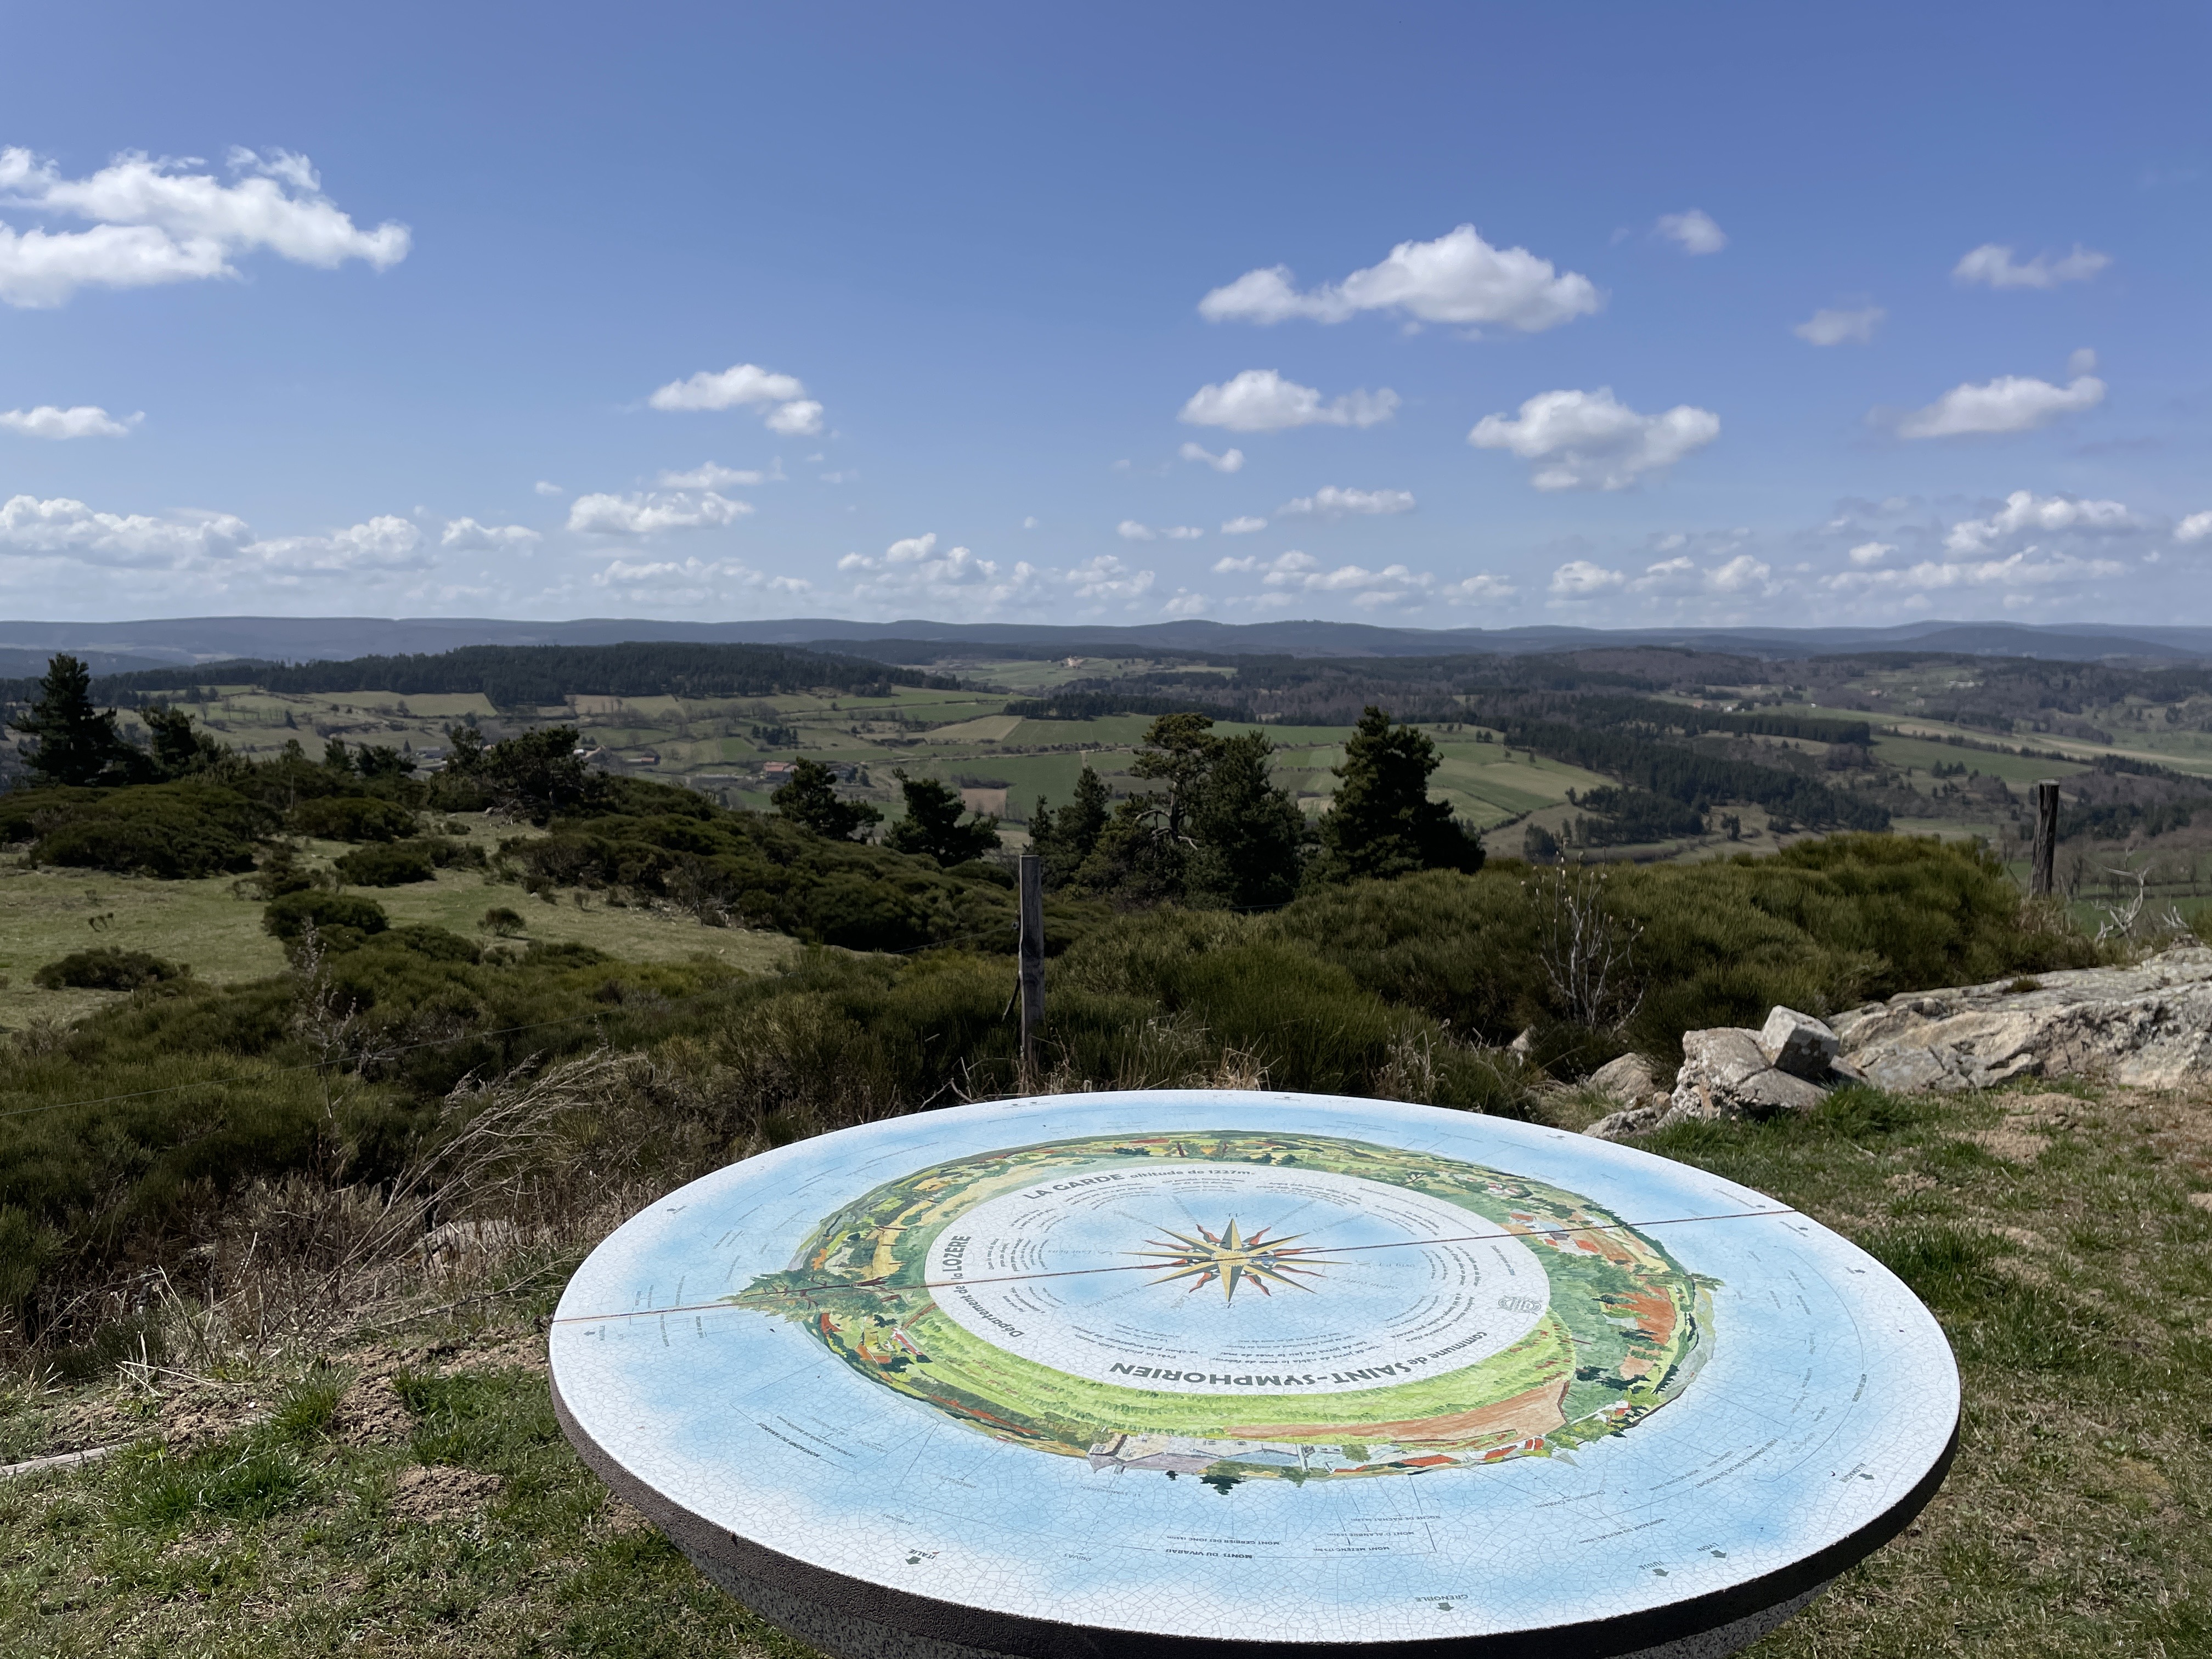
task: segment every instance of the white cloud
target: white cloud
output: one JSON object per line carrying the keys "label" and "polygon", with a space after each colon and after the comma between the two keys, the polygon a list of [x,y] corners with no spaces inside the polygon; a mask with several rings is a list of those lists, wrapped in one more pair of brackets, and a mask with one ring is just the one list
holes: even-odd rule
{"label": "white cloud", "polygon": [[771,410],[765,417],[765,424],[772,431],[788,435],[817,435],[823,430],[823,405],[817,401],[801,399],[782,404]]}
{"label": "white cloud", "polygon": [[1723,594],[1743,592],[1766,586],[1771,576],[1771,566],[1746,553],[1703,572],[1703,584],[1707,591]]}
{"label": "white cloud", "polygon": [[1233,473],[1242,469],[1245,459],[1243,451],[1231,447],[1220,455],[1213,454],[1194,441],[1187,441],[1181,446],[1178,455],[1185,460],[1205,463],[1218,472]]}
{"label": "white cloud", "polygon": [[1179,588],[1176,594],[1164,602],[1162,607],[1163,614],[1171,617],[1191,617],[1203,614],[1209,605],[1206,596]]}
{"label": "white cloud", "polygon": [[805,387],[797,378],[742,362],[721,372],[702,371],[657,388],[647,399],[651,408],[670,411],[719,411],[738,406],[781,403],[804,398]]}
{"label": "white cloud", "polygon": [[1022,528],[1029,530],[1037,529],[1041,525],[1041,521],[1036,515],[1030,515],[1024,518],[1022,521]]}
{"label": "white cloud", "polygon": [[343,574],[427,568],[432,561],[421,549],[421,532],[412,522],[394,515],[381,515],[328,535],[279,538],[250,543],[241,552],[272,573],[297,572]]}
{"label": "white cloud", "polygon": [[1817,346],[1828,347],[1847,343],[1869,343],[1876,328],[1888,315],[1882,307],[1870,306],[1853,310],[1823,308],[1792,329],[1793,334]]}
{"label": "white cloud", "polygon": [[1491,603],[1510,599],[1519,590],[1510,580],[1487,573],[1480,573],[1453,583],[1444,585],[1436,590],[1438,597],[1455,603]]}
{"label": "white cloud", "polygon": [[1154,581],[1154,572],[1133,570],[1115,556],[1103,555],[1063,574],[1063,579],[1073,586],[1077,598],[1091,601],[1131,601],[1150,592]]}
{"label": "white cloud", "polygon": [[1170,526],[1156,528],[1133,520],[1125,520],[1117,526],[1117,532],[1123,539],[1134,542],[1152,542],[1164,538],[1171,540],[1191,540],[1201,538],[1205,532],[1201,528],[1191,526]]}
{"label": "white cloud", "polygon": [[698,494],[680,491],[666,494],[653,492],[621,495],[600,492],[580,496],[572,504],[567,528],[586,534],[642,536],[671,531],[725,526],[754,510],[749,503],[727,498],[710,491]]}
{"label": "white cloud", "polygon": [[1413,511],[1416,504],[1413,493],[1401,489],[1365,490],[1325,486],[1310,496],[1295,498],[1277,509],[1278,516],[1315,516],[1328,520],[1348,515],[1393,515]]}
{"label": "white cloud", "polygon": [[565,493],[562,487],[544,480],[539,480],[532,486],[536,494],[546,497],[557,496]]}
{"label": "white cloud", "polygon": [[1220,526],[1220,532],[1226,535],[1237,535],[1253,533],[1267,528],[1268,520],[1261,517],[1244,515],[1225,520]]}
{"label": "white cloud", "polygon": [[1317,559],[1302,551],[1290,550],[1271,560],[1258,556],[1224,557],[1212,567],[1216,574],[1261,574],[1263,589],[1284,600],[1296,593],[1348,593],[1355,605],[1367,609],[1405,604],[1427,592],[1435,585],[1432,575],[1413,573],[1404,564],[1394,564],[1377,571],[1352,563],[1325,570]]}
{"label": "white cloud", "polygon": [[684,471],[664,471],[656,480],[662,488],[690,490],[718,489],[738,486],[756,486],[764,483],[783,481],[785,477],[780,461],[767,471],[732,469],[710,461]]}
{"label": "white cloud", "polygon": [[2110,255],[2087,249],[2077,242],[2070,253],[2055,258],[2047,252],[2024,264],[2015,263],[2012,246],[1993,244],[1983,244],[1962,257],[1952,271],[1953,281],[1962,286],[1981,284],[1997,289],[2051,289],[2063,283],[2088,281],[2111,263]]}
{"label": "white cloud", "polygon": [[1540,464],[1530,480],[1538,489],[1599,489],[1613,491],[1631,486],[1644,473],[1661,471],[1715,440],[1722,426],[1716,414],[1685,404],[1656,415],[1640,415],[1615,399],[1609,387],[1595,391],[1559,390],[1540,393],[1523,402],[1516,419],[1496,413],[1486,416],[1470,431],[1468,441],[1477,447],[1509,450],[1519,458]]}
{"label": "white cloud", "polygon": [[2098,366],[2098,355],[2093,349],[2081,348],[2069,354],[2066,371],[2069,376],[2077,377],[2094,374]]}
{"label": "white cloud", "polygon": [[2212,509],[2193,514],[2181,520],[2175,528],[2174,538],[2179,542],[2189,544],[2212,538]]}
{"label": "white cloud", "polygon": [[65,559],[99,568],[186,573],[203,587],[253,576],[285,584],[312,574],[374,575],[427,568],[433,562],[416,525],[397,515],[381,515],[327,534],[254,539],[247,524],[234,514],[185,509],[161,515],[106,514],[70,498],[39,499],[21,494],[0,504],[0,551],[36,558]]}
{"label": "white cloud", "polygon": [[[1688,556],[1679,556],[1649,565],[1643,575],[1625,584],[1631,590],[1650,592],[1736,594],[1767,588],[1772,574],[1771,566],[1748,554],[1740,554],[1716,566],[1700,567]],[[1618,585],[1616,574],[1581,561],[1556,571],[1552,591],[1557,598],[1583,599]],[[1571,569],[1576,575],[1563,581]]]}
{"label": "white cloud", "polygon": [[1958,556],[1980,554],[2009,536],[2027,532],[2051,533],[2069,531],[2112,532],[2141,528],[2143,522],[2124,504],[2112,500],[2087,500],[2056,495],[2039,498],[2028,490],[2012,491],[2002,507],[1985,519],[1960,520],[1952,526],[1943,543],[1947,552]]}
{"label": "white cloud", "polygon": [[666,411],[720,411],[738,407],[765,406],[764,422],[770,430],[787,435],[811,435],[822,431],[823,405],[806,397],[804,384],[795,377],[745,362],[719,372],[702,371],[656,388],[647,400],[653,409]]}
{"label": "white cloud", "polygon": [[125,436],[144,418],[142,411],[119,421],[110,417],[103,407],[87,405],[72,406],[65,409],[52,405],[41,405],[30,409],[0,411],[0,427],[25,435],[50,440],[67,440],[94,436]]}
{"label": "white cloud", "polygon": [[526,550],[542,539],[538,532],[519,525],[486,526],[467,516],[447,522],[440,539],[440,546],[445,550],[494,552],[519,552]]}
{"label": "white cloud", "polygon": [[1187,403],[1177,418],[1187,423],[1248,432],[1269,432],[1315,424],[1369,427],[1389,420],[1401,399],[1390,389],[1354,391],[1324,404],[1320,391],[1285,380],[1276,370],[1246,369],[1224,384],[1203,386]]}
{"label": "white cloud", "polygon": [[1848,550],[1846,556],[1853,566],[1863,568],[1880,564],[1898,550],[1894,544],[1874,540],[1854,546]]}
{"label": "white cloud", "polygon": [[1716,254],[1726,246],[1729,239],[1715,221],[1701,210],[1692,209],[1681,213],[1661,216],[1655,226],[1656,234],[1678,244],[1686,253],[1693,256]]}
{"label": "white cloud", "polygon": [[1319,561],[1302,551],[1291,550],[1271,559],[1258,555],[1225,556],[1217,560],[1212,568],[1216,574],[1305,572],[1318,568]]}
{"label": "white cloud", "polygon": [[2038,428],[2066,414],[2085,410],[2101,404],[2107,388],[2094,375],[2081,375],[2063,388],[2031,377],[2004,376],[1985,383],[1962,385],[1943,394],[1932,405],[1905,416],[1896,425],[1897,434],[1908,440],[1971,434],[2015,433]]}
{"label": "white cloud", "polygon": [[1494,603],[1511,598],[1517,591],[1510,581],[1485,572],[1451,582],[1443,582],[1431,573],[1413,571],[1402,563],[1376,569],[1349,563],[1327,569],[1311,555],[1294,549],[1271,558],[1261,556],[1223,556],[1211,568],[1218,575],[1259,575],[1262,592],[1249,600],[1231,601],[1279,608],[1303,594],[1349,595],[1352,604],[1361,609],[1401,608],[1442,600],[1448,603]]}
{"label": "white cloud", "polygon": [[1555,568],[1547,588],[1553,599],[1570,602],[1590,599],[1624,586],[1626,579],[1622,572],[1606,568],[1587,560],[1573,560]]}
{"label": "white cloud", "polygon": [[1008,570],[960,545],[939,554],[937,536],[932,532],[893,542],[881,556],[849,553],[839,560],[837,568],[854,578],[854,597],[866,605],[955,605],[966,615],[988,613],[1007,605],[1043,598],[1048,591],[1047,574],[1025,562],[1018,562]]}
{"label": "white cloud", "polygon": [[70,179],[25,148],[0,149],[0,206],[93,221],[89,230],[56,232],[0,224],[0,302],[23,307],[55,307],[83,287],[130,288],[238,276],[233,259],[261,249],[293,262],[328,270],[357,258],[381,271],[404,258],[411,243],[407,227],[391,221],[363,232],[325,195],[307,159],[282,151],[233,150],[228,161],[234,180],[227,185],[192,160],[157,160],[129,151],[85,179]]}
{"label": "white cloud", "polygon": [[1598,310],[1603,298],[1590,280],[1577,273],[1559,274],[1553,264],[1520,247],[1501,250],[1486,243],[1469,223],[1430,242],[1401,242],[1378,264],[1354,272],[1341,283],[1299,292],[1286,266],[1257,269],[1203,297],[1198,310],[1209,321],[1238,320],[1266,325],[1300,318],[1334,324],[1363,312],[1395,310],[1421,322],[1460,325],[1502,324],[1525,332],[1539,331]]}
{"label": "white cloud", "polygon": [[1924,561],[1905,568],[1846,571],[1827,578],[1826,586],[1838,592],[1899,589],[1917,592],[1982,587],[2029,588],[2063,583],[2109,579],[2126,574],[2126,564],[2110,559],[2086,560],[2063,554],[2037,557],[2038,550],[2030,547],[2001,559],[1956,562]]}
{"label": "white cloud", "polygon": [[617,557],[590,578],[594,586],[608,590],[613,597],[631,603],[671,606],[701,605],[737,595],[763,592],[797,595],[811,592],[812,585],[800,578],[767,574],[734,560],[703,562],[693,557],[682,561],[632,561]]}
{"label": "white cloud", "polygon": [[234,515],[211,513],[176,514],[163,517],[98,512],[80,501],[62,497],[41,500],[26,494],[0,502],[0,547],[16,554],[72,556],[96,565],[131,568],[172,568],[237,550],[251,539],[247,524]]}

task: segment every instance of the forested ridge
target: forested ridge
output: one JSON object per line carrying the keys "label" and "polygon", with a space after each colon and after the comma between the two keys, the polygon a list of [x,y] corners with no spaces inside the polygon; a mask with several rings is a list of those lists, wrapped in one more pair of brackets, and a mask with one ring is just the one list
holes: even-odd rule
{"label": "forested ridge", "polygon": [[[880,695],[890,685],[956,690],[959,682],[909,668],[826,653],[768,646],[637,642],[602,646],[468,647],[445,653],[287,664],[241,660],[139,671],[96,678],[90,688],[96,699],[128,707],[155,696],[223,684],[252,684],[278,694],[380,692],[404,696],[481,694],[501,708],[557,706],[568,696],[643,697],[669,695],[690,697],[761,696],[799,690],[833,690],[858,696]],[[37,679],[0,682],[0,702],[27,703],[39,694]]]}

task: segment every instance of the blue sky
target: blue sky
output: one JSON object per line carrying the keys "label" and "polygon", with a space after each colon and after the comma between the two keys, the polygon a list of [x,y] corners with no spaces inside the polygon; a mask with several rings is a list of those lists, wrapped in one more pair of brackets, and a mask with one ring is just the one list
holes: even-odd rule
{"label": "blue sky", "polygon": [[19,618],[232,613],[1107,620],[1325,617],[1431,625],[1877,621],[1930,616],[2204,623],[2212,544],[2212,134],[2203,76],[2212,28],[2203,7],[1521,8],[793,8],[391,5],[341,18],[247,3],[207,10],[6,7],[14,76],[0,140],[0,605]]}

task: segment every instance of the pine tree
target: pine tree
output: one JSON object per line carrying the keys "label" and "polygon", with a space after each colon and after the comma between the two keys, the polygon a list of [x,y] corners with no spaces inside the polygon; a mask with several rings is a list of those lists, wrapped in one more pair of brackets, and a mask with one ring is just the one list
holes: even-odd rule
{"label": "pine tree", "polygon": [[231,752],[205,731],[194,731],[192,718],[179,709],[155,703],[141,712],[149,730],[150,761],[155,773],[166,781],[210,769]]}
{"label": "pine tree", "polygon": [[12,723],[11,730],[36,741],[36,748],[26,756],[27,763],[44,783],[68,786],[112,786],[148,781],[154,769],[145,756],[122,736],[116,710],[95,711],[90,695],[88,669],[72,655],[57,654],[40,682],[39,695],[29,712]]}
{"label": "pine tree", "polygon": [[879,810],[868,802],[844,799],[836,794],[835,773],[826,764],[802,757],[796,762],[790,780],[771,794],[771,803],[780,815],[827,839],[847,842],[864,834],[883,817]]}
{"label": "pine tree", "polygon": [[906,814],[885,836],[884,844],[899,852],[927,854],[945,868],[980,858],[1000,848],[997,817],[978,815],[964,825],[958,821],[965,805],[957,792],[938,780],[908,778],[902,769],[893,772],[902,787]]}
{"label": "pine tree", "polygon": [[1275,747],[1264,733],[1251,731],[1217,743],[1205,778],[1195,789],[1188,823],[1196,846],[1187,864],[1187,901],[1249,910],[1285,903],[1294,896],[1300,880],[1304,851],[1313,834],[1292,796],[1270,781],[1269,758]]}
{"label": "pine tree", "polygon": [[1166,787],[1133,793],[1122,799],[1077,873],[1079,884],[1133,905],[1182,901],[1188,890],[1190,858],[1196,849],[1188,821],[1222,741],[1211,735],[1212,718],[1193,712],[1164,715],[1153,720],[1129,769],[1130,775]]}
{"label": "pine tree", "polygon": [[1080,772],[1071,803],[1054,812],[1041,794],[1030,824],[1031,848],[1043,860],[1043,873],[1047,887],[1065,886],[1094,851],[1111,815],[1110,793],[1095,769],[1086,763]]}
{"label": "pine tree", "polygon": [[1425,869],[1445,868],[1472,873],[1481,867],[1485,855],[1479,839],[1458,823],[1449,804],[1427,798],[1427,780],[1441,763],[1430,738],[1411,724],[1393,724],[1386,710],[1370,705],[1346,744],[1345,763],[1333,771],[1340,781],[1333,805],[1319,825],[1324,850],[1314,870],[1316,878],[1338,881],[1395,876]]}

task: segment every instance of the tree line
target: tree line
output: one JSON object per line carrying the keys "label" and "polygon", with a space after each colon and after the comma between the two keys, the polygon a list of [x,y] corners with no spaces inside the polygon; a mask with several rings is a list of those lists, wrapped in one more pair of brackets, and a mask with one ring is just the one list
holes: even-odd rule
{"label": "tree line", "polygon": [[[1039,796],[1029,834],[1049,890],[1108,899],[1126,908],[1169,903],[1256,910],[1288,902],[1303,887],[1439,868],[1474,873],[1485,860],[1479,836],[1426,791],[1439,759],[1427,734],[1370,706],[1348,741],[1332,807],[1315,823],[1269,775],[1274,745],[1262,732],[1217,736],[1212,717],[1183,708],[1152,720],[1128,770],[1148,787],[1115,800],[1095,768],[1084,767],[1070,799],[1058,807]],[[998,844],[996,819],[979,815],[963,822],[960,796],[946,784],[899,774],[906,814],[883,838],[893,849],[927,854],[946,866],[981,857]],[[856,840],[870,836],[882,815],[872,804],[839,795],[829,767],[801,758],[791,779],[770,798],[777,813],[830,840]]]}
{"label": "tree line", "polygon": [[1700,754],[1692,750],[1653,742],[1650,737],[1552,723],[1506,726],[1503,732],[1504,743],[1586,769],[1607,774],[1631,787],[1671,798],[1703,811],[1723,802],[1749,801],[1773,813],[1812,827],[1877,831],[1889,829],[1890,814],[1878,805],[1778,769]]}
{"label": "tree line", "polygon": [[[124,706],[140,705],[154,695],[222,684],[249,684],[278,694],[386,693],[403,696],[480,694],[500,708],[556,706],[568,696],[729,697],[829,690],[855,696],[886,696],[892,686],[957,690],[957,680],[836,653],[764,646],[640,641],[599,646],[471,646],[441,653],[380,656],[288,665],[248,660],[155,668],[102,678],[96,689],[101,699]],[[27,702],[37,698],[42,681],[0,682],[0,702]]]}

